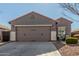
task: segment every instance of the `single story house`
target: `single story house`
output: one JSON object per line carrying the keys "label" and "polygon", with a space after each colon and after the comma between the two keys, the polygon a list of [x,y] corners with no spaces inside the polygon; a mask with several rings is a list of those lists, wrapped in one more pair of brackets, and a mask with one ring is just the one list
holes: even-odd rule
{"label": "single story house", "polygon": [[15,41],[31,41],[29,42],[34,41],[52,41],[57,40],[57,37],[65,37],[67,35],[71,35],[71,26],[72,22],[71,21],[61,17],[59,19],[55,20],[48,17],[40,14],[36,12],[31,12],[27,14],[17,18],[9,22],[11,25],[11,31],[15,32],[15,36],[13,37],[15,37]]}

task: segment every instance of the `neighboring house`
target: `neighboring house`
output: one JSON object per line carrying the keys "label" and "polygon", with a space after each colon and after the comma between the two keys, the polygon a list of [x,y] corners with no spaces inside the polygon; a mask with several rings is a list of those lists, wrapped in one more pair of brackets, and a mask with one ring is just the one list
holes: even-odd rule
{"label": "neighboring house", "polygon": [[7,41],[9,41],[9,38],[10,34],[9,36],[10,30],[9,28],[5,26],[0,24],[0,42]]}
{"label": "neighboring house", "polygon": [[71,32],[71,36],[74,37],[78,38],[79,40],[79,28],[78,30]]}
{"label": "neighboring house", "polygon": [[71,24],[72,22],[64,18],[60,18],[56,20],[50,19],[52,18],[47,17],[35,12],[31,12],[27,14],[17,18],[16,19],[9,22],[11,25],[11,31],[14,31],[15,33],[16,41],[46,41],[57,40],[56,37],[60,35],[57,35],[60,33],[58,32],[62,33],[59,31],[63,31],[62,32],[66,37],[66,35],[70,35],[71,33]]}

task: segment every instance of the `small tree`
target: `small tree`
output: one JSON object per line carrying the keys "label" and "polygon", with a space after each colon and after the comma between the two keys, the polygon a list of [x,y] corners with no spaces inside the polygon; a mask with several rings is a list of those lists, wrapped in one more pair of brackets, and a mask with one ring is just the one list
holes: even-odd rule
{"label": "small tree", "polygon": [[69,11],[73,13],[74,14],[79,16],[79,4],[77,3],[63,3],[59,5],[63,6],[61,7],[63,8],[67,11]]}
{"label": "small tree", "polygon": [[[79,16],[79,4],[77,3],[63,3],[59,4],[65,11],[70,12],[77,16]],[[67,16],[69,15],[63,14],[69,18],[73,19],[74,18]],[[74,20],[78,22],[79,22],[79,20]]]}

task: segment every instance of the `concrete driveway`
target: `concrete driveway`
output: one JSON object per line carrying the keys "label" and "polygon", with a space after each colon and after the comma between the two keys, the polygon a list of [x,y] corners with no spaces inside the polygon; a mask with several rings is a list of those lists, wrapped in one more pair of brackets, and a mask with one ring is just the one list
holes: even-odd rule
{"label": "concrete driveway", "polygon": [[0,56],[60,56],[60,54],[54,45],[50,42],[13,42],[6,44],[0,47]]}

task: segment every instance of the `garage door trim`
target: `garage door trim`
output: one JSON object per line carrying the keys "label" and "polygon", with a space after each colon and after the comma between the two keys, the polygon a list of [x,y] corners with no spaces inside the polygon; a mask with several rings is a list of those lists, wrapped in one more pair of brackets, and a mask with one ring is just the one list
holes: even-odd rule
{"label": "garage door trim", "polygon": [[[49,40],[51,40],[51,26],[46,26],[49,27],[50,31]],[[15,27],[16,33],[16,41],[18,41],[17,36],[17,28],[18,26]],[[41,26],[39,27],[43,27],[45,26]],[[23,25],[22,27],[24,27]]]}
{"label": "garage door trim", "polygon": [[14,25],[15,27],[22,26],[52,26],[52,24],[42,25],[44,24],[41,24],[37,25]]}

